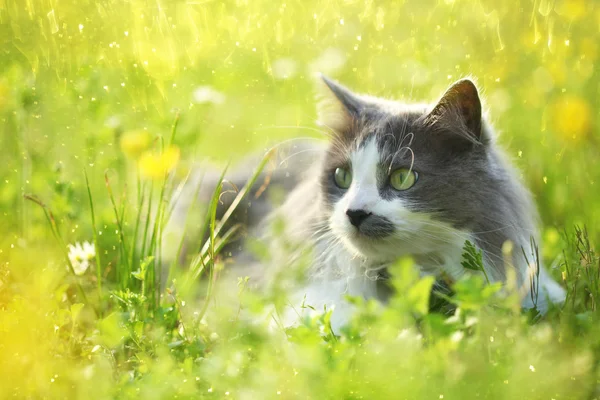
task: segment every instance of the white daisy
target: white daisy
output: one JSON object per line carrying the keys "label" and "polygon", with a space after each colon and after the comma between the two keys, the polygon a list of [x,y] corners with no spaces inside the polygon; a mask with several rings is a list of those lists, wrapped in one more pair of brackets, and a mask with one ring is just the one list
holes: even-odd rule
{"label": "white daisy", "polygon": [[94,259],[96,252],[95,247],[93,243],[86,242],[80,243],[78,242],[74,245],[68,244],[69,252],[68,256],[71,263],[73,267],[74,273],[79,276],[83,275],[89,267],[90,261]]}

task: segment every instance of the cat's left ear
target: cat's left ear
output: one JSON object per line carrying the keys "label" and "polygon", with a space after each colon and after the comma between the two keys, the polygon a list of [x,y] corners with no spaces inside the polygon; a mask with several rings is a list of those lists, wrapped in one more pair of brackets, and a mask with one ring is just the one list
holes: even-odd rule
{"label": "cat's left ear", "polygon": [[427,116],[426,121],[433,126],[455,132],[464,139],[473,143],[483,143],[482,132],[483,127],[482,120],[482,107],[477,88],[471,79],[463,79],[456,82],[449,88]]}
{"label": "cat's left ear", "polygon": [[318,106],[318,123],[334,130],[340,133],[347,131],[352,125],[353,121],[357,120],[365,106],[365,102],[358,95],[354,94],[351,90],[321,74],[319,79],[323,82],[319,87],[320,100]]}

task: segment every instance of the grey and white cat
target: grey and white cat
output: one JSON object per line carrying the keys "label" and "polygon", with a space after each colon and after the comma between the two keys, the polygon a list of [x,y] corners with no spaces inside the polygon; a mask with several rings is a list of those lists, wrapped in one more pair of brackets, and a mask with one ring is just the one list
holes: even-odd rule
{"label": "grey and white cat", "polygon": [[[250,225],[250,234],[269,230],[253,230],[253,226],[278,217],[285,222],[283,234],[264,238],[274,254],[271,266],[252,267],[267,277],[272,270],[285,271],[285,266],[301,256],[309,260],[303,285],[291,289],[290,301],[297,306],[303,301],[316,309],[333,308],[332,325],[336,331],[348,321],[352,314],[352,307],[345,299],[346,294],[385,301],[390,292],[382,289],[379,280],[385,273],[387,267],[403,256],[412,256],[423,275],[445,276],[457,281],[465,272],[460,262],[465,242],[469,240],[483,251],[486,274],[494,281],[506,281],[508,268],[514,268],[518,285],[524,288],[522,306],[529,308],[534,305],[529,292],[531,277],[536,275],[523,256],[521,249],[531,255],[531,237],[539,244],[536,224],[537,214],[530,194],[520,181],[495,140],[493,130],[483,116],[478,90],[471,80],[465,79],[454,83],[433,106],[422,104],[406,104],[357,94],[325,77],[324,81],[330,92],[330,100],[321,105],[319,122],[330,138],[327,143],[288,145],[285,161],[271,176],[272,183],[283,182],[287,195],[285,202],[272,210],[267,202],[256,200],[243,205],[242,210]],[[562,302],[565,297],[564,290],[542,269],[539,273],[538,309],[543,313],[551,302]],[[510,261],[503,256],[502,249],[506,241],[512,242],[514,251]],[[284,323],[290,324],[301,309],[297,308],[286,316]],[[293,251],[281,251],[283,241],[297,244]],[[239,185],[243,183],[245,173],[230,178]],[[271,218],[263,218],[268,210]]]}

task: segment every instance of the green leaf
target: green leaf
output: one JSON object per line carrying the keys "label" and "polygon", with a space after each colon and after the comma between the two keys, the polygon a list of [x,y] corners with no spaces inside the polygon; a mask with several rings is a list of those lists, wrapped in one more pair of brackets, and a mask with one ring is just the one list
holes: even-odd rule
{"label": "green leaf", "polygon": [[465,269],[482,272],[488,283],[490,283],[490,281],[484,267],[482,252],[472,243],[468,239],[463,248],[463,252],[462,256],[463,260],[461,264]]}
{"label": "green leaf", "polygon": [[146,277],[146,273],[147,269],[150,264],[154,259],[154,256],[148,256],[144,258],[144,259],[141,263],[139,269],[135,271],[131,272],[132,276],[137,279],[141,281],[144,281]]}
{"label": "green leaf", "polygon": [[483,264],[482,255],[481,251],[476,248],[474,244],[467,240],[463,248],[463,255],[462,253],[463,260],[461,265],[466,269],[477,271],[483,271]]}
{"label": "green leaf", "polygon": [[432,276],[426,276],[414,284],[409,290],[407,294],[407,298],[411,305],[414,311],[418,312],[419,314],[424,315],[428,313],[429,305],[429,300],[432,287],[436,279]]}
{"label": "green leaf", "polygon": [[414,261],[411,257],[405,257],[400,259],[393,265],[389,269],[390,274],[392,277],[392,284],[398,294],[406,293],[419,278],[419,273]]}
{"label": "green leaf", "polygon": [[84,304],[80,303],[76,303],[72,305],[71,305],[70,309],[71,317],[72,321],[75,322],[84,306]]}
{"label": "green leaf", "polygon": [[123,323],[121,313],[115,312],[98,322],[98,326],[100,333],[100,339],[103,344],[110,348],[115,348],[128,336],[128,332]]}

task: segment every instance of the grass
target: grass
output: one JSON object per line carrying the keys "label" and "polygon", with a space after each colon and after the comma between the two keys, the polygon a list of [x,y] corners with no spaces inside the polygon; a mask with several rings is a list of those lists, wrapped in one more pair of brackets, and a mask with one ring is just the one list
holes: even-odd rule
{"label": "grass", "polygon": [[[271,2],[95,1],[0,0],[0,392],[0,398],[217,398],[600,399],[598,382],[600,349],[600,297],[598,125],[600,7],[582,0],[497,2],[485,1],[327,2],[297,1],[275,4]],[[162,232],[172,211],[169,201],[197,158],[212,158],[217,164],[234,163],[252,149],[266,153],[248,184],[254,183],[271,155],[268,151],[275,142],[302,136],[316,137],[313,74],[320,70],[359,91],[408,100],[434,100],[450,82],[469,74],[478,80],[500,140],[535,196],[541,217],[543,238],[536,256],[568,290],[567,302],[543,317],[521,312],[515,295],[505,294],[479,274],[481,258],[476,248],[465,246],[463,267],[477,272],[454,284],[452,295],[437,292],[431,279],[419,279],[411,260],[400,260],[393,274],[396,293],[387,307],[353,298],[359,311],[351,324],[337,336],[331,332],[329,310],[317,310],[299,326],[284,332],[268,319],[271,304],[285,304],[285,289],[275,286],[260,294],[252,293],[248,279],[230,287],[220,276],[227,263],[223,245],[240,234],[241,226],[225,222],[249,193],[245,186],[220,222],[216,217],[217,195],[213,196],[200,219],[190,214],[182,230],[203,232],[208,240],[198,244],[196,256],[180,265],[161,253]],[[83,254],[75,261],[89,266],[85,274],[74,268],[67,244],[93,242],[96,252]],[[445,312],[430,312],[431,289],[451,304]]]}

